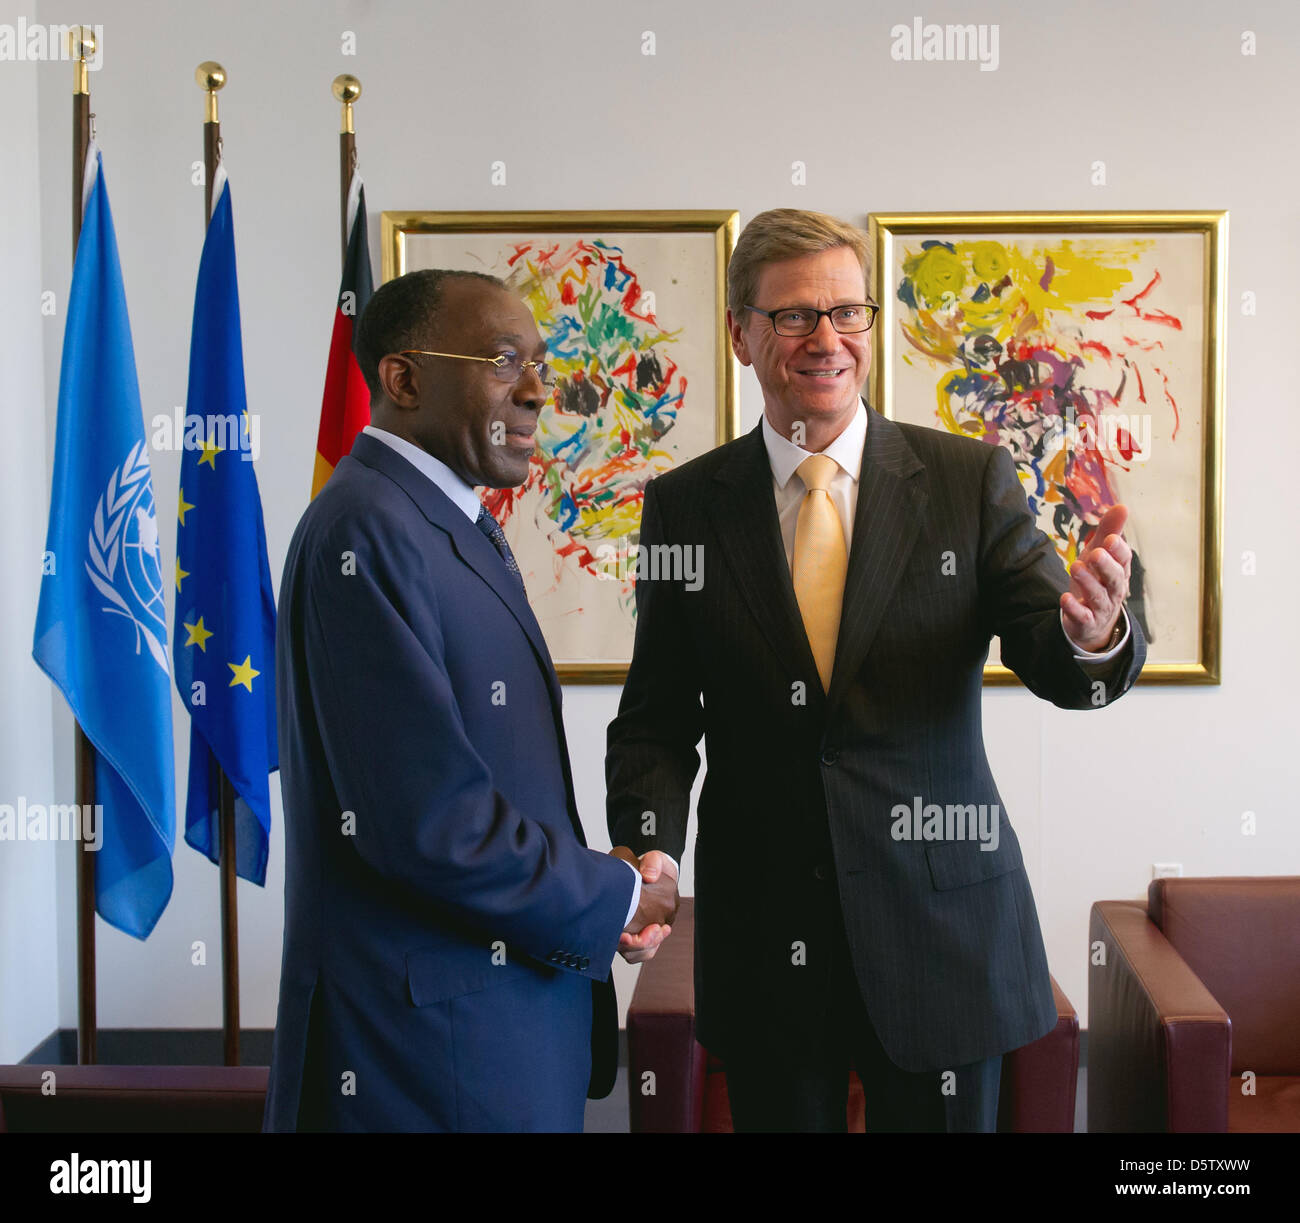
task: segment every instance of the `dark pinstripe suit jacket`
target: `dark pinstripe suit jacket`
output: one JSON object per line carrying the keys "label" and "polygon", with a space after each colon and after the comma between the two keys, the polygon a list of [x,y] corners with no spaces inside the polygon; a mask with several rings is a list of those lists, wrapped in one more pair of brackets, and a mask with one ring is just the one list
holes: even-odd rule
{"label": "dark pinstripe suit jacket", "polygon": [[[835,946],[845,936],[865,1004],[887,1054],[909,1072],[948,1068],[1017,1048],[1043,1035],[1056,1020],[1044,949],[1019,846],[988,765],[981,730],[982,670],[992,635],[1000,636],[1002,661],[1036,694],[1064,708],[1089,709],[1118,698],[1137,679],[1146,649],[1134,616],[1130,643],[1119,660],[1091,674],[1076,662],[1059,624],[1059,598],[1069,579],[1049,540],[1036,528],[1008,453],[1000,447],[886,419],[870,409],[835,664],[829,693],[823,693],[801,620],[779,530],[761,427],[653,481],[646,489],[640,544],[699,546],[704,576],[696,591],[670,575],[638,580],[636,646],[618,714],[608,732],[608,815],[613,843],[682,855],[700,737],[708,753],[696,842],[696,1001],[699,1039],[722,1057],[761,1026],[797,1042],[808,1037],[825,1005]],[[899,839],[896,806],[979,807],[998,832],[996,850],[969,839]]]}

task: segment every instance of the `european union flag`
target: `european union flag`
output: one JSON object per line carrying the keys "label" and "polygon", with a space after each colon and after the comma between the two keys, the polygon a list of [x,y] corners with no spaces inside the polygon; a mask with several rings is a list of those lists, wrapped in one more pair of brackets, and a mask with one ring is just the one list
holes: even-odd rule
{"label": "european union flag", "polygon": [[268,774],[278,768],[274,693],[275,608],[259,492],[253,464],[260,432],[247,411],[230,190],[220,167],[213,181],[214,205],[201,257],[194,310],[178,512],[174,652],[177,689],[192,718],[185,841],[217,863],[220,845],[218,768],[223,769],[235,791],[235,858],[237,875],[264,885],[270,825]]}
{"label": "european union flag", "polygon": [[175,822],[173,748],[165,611],[151,473],[123,283],[101,156],[93,143],[87,157],[87,192],[68,305],[59,387],[57,431],[45,560],[32,656],[64,695],[95,750],[96,804],[102,806],[103,841],[96,860],[96,910],[110,924],[140,939],[148,938],[171,895]]}

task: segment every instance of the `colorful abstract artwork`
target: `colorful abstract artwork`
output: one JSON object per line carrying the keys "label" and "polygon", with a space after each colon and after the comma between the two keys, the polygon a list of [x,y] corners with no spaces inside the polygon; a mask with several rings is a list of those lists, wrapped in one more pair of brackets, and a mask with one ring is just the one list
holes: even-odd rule
{"label": "colorful abstract artwork", "polygon": [[[1126,534],[1135,552],[1129,607],[1148,637],[1150,658],[1143,679],[1211,681],[1218,675],[1218,446],[1221,213],[1137,218],[1056,214],[1044,217],[872,217],[883,325],[877,328],[876,400],[889,415],[1002,446],[1013,456],[1031,510],[1067,567],[1077,557],[1108,507],[1124,503],[1131,512]],[[994,654],[990,678],[1007,679]]]}
{"label": "colorful abstract artwork", "polygon": [[588,681],[621,680],[630,657],[635,628],[636,547],[645,484],[653,477],[735,435],[735,395],[731,356],[721,327],[725,266],[736,214],[541,214],[530,224],[517,214],[480,214],[447,227],[437,214],[385,214],[385,237],[393,243],[392,274],[427,267],[449,267],[495,274],[520,293],[532,312],[558,375],[554,391],[542,414],[528,480],[517,488],[481,491],[482,500],[498,520],[520,564],[532,604],[562,678]]}

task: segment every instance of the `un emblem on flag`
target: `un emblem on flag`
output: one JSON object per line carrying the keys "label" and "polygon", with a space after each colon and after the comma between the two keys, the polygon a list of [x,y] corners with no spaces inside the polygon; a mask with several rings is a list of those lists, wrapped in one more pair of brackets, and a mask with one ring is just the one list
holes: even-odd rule
{"label": "un emblem on flag", "polygon": [[104,613],[130,619],[135,631],[137,655],[142,640],[164,673],[170,673],[164,642],[166,637],[165,600],[158,546],[158,533],[146,443],[142,440],[133,447],[123,464],[111,474],[105,491],[96,504],[89,536],[86,570],[94,586],[112,604],[101,609]]}

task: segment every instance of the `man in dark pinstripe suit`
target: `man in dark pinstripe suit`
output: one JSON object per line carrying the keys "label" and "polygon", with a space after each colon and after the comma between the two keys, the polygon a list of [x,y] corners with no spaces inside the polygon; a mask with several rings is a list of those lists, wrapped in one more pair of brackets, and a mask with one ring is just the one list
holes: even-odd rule
{"label": "man in dark pinstripe suit", "polygon": [[[1002,1054],[1040,1038],[1056,1020],[1043,943],[1021,853],[986,760],[981,729],[982,670],[992,635],[1000,637],[1002,659],[1035,694],[1067,709],[1099,709],[1125,693],[1142,669],[1146,643],[1123,609],[1132,555],[1122,537],[1123,506],[1108,512],[1069,575],[1032,518],[1010,457],[1001,447],[884,419],[860,400],[870,363],[869,253],[862,231],[816,213],[777,209],[754,218],[740,238],[728,275],[728,327],[738,360],[754,367],[764,394],[764,418],[755,430],[651,482],[646,489],[639,546],[647,561],[691,547],[704,579],[685,583],[680,566],[641,563],[635,652],[607,749],[608,817],[614,844],[681,858],[701,736],[708,752],[696,843],[696,1001],[699,1040],[724,1060],[737,1130],[844,1130],[848,1067],[855,1066],[864,1084],[868,1130],[994,1130]],[[844,535],[839,565],[819,558],[812,582],[804,514],[827,513],[827,497]]]}

